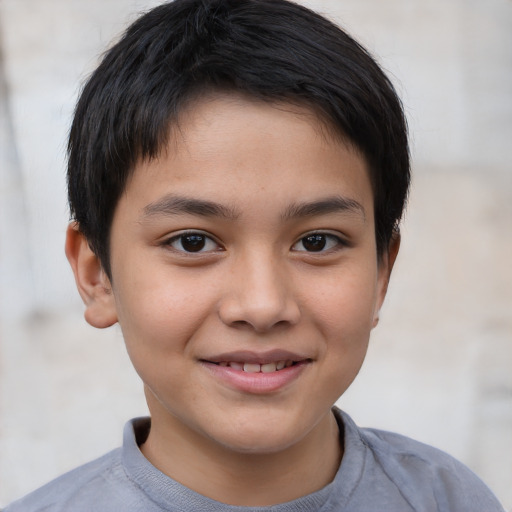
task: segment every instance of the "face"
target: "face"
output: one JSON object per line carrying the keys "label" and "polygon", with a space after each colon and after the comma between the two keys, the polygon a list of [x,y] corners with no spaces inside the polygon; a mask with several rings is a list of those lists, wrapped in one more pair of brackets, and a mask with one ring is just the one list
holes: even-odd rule
{"label": "face", "polygon": [[287,105],[271,105],[240,98],[217,97],[205,99],[183,115],[160,158],[138,164],[115,211],[111,232],[112,307],[121,326],[131,360],[145,384],[154,427],[167,425],[233,452],[267,453],[281,451],[312,435],[324,423],[330,408],[357,375],[366,352],[369,336],[385,293],[390,263],[385,256],[379,264],[376,253],[372,189],[364,159],[350,147],[330,137],[321,122],[311,112]]}

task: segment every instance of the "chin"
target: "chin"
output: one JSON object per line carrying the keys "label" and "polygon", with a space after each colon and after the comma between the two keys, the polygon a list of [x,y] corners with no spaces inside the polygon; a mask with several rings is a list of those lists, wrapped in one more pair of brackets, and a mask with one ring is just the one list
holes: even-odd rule
{"label": "chin", "polygon": [[268,417],[260,416],[257,420],[246,419],[242,424],[238,423],[231,423],[224,428],[221,427],[218,432],[209,432],[210,438],[217,442],[225,448],[235,453],[261,455],[278,453],[288,449],[295,444],[299,442],[307,435],[307,430],[301,431],[300,426],[295,422],[276,421]]}
{"label": "chin", "polygon": [[252,432],[247,434],[240,433],[236,438],[230,438],[223,443],[225,448],[235,453],[250,455],[267,455],[279,453],[288,449],[298,441],[295,436],[283,435],[280,436],[274,432],[272,433],[266,432],[256,433]]}

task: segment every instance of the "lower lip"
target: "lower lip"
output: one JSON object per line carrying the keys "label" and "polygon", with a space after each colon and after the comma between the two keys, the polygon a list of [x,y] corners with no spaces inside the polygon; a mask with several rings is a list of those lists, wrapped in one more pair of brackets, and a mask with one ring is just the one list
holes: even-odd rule
{"label": "lower lip", "polygon": [[277,392],[296,380],[310,363],[305,361],[277,371],[266,373],[262,372],[252,373],[234,369],[228,366],[222,366],[215,364],[202,361],[202,364],[217,378],[230,387],[242,392],[254,394],[261,394]]}

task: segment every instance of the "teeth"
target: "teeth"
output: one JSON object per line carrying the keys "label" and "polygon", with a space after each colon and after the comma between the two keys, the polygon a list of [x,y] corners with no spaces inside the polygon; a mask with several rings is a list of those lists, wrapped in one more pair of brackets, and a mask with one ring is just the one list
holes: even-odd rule
{"label": "teeth", "polygon": [[235,370],[239,371],[243,371],[249,373],[269,373],[281,370],[285,368],[289,367],[293,365],[293,360],[281,360],[283,361],[272,362],[263,364],[251,363],[229,362],[224,361],[219,363],[219,366],[226,367],[228,366]]}
{"label": "teeth", "polygon": [[272,362],[270,363],[261,365],[261,372],[266,373],[268,373],[276,371],[276,367],[277,367],[276,363],[272,363]]}
{"label": "teeth", "polygon": [[257,364],[249,363],[244,363],[243,368],[244,372],[253,373],[257,373],[261,371],[261,365]]}

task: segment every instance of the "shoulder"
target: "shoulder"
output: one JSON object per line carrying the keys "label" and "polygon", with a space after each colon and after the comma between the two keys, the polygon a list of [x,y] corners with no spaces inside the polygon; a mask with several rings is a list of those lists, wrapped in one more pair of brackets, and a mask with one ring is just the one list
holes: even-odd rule
{"label": "shoulder", "polygon": [[73,511],[81,511],[80,505],[82,501],[86,507],[87,498],[93,494],[100,495],[111,487],[109,482],[119,479],[123,471],[121,460],[121,449],[117,449],[95,460],[68,472],[8,506],[3,512],[53,512],[69,510],[68,505],[73,502]]}
{"label": "shoulder", "polygon": [[[125,424],[122,448],[118,448],[95,460],[63,475],[7,507],[3,512],[64,512],[119,511],[127,512],[143,510],[147,512],[160,510],[136,481],[135,475],[145,475],[149,464],[139,450],[138,444],[148,434],[150,422],[149,418],[136,418]],[[148,486],[152,487],[152,478],[145,478],[149,481]]]}
{"label": "shoulder", "polygon": [[339,412],[345,428],[345,439],[352,437],[352,442],[360,445],[364,454],[365,464],[363,480],[370,481],[375,485],[389,486],[395,489],[411,507],[412,510],[423,510],[422,506],[416,509],[416,503],[431,503],[434,510],[446,512],[458,511],[469,512],[502,512],[503,508],[488,487],[466,466],[445,452],[402,435],[376,429],[360,428],[343,412]]}

